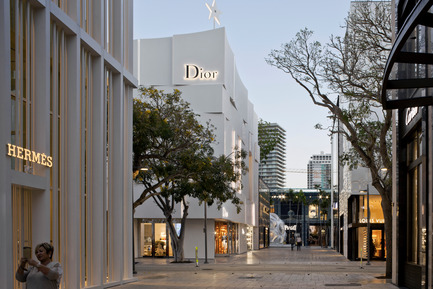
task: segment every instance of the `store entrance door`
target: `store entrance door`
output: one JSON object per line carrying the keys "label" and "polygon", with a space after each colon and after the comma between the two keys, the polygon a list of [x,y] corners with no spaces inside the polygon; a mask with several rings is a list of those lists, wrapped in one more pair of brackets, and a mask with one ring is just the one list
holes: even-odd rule
{"label": "store entrance door", "polygon": [[[18,268],[20,259],[23,255],[23,247],[31,247],[33,250],[32,243],[32,233],[31,210],[31,191],[14,185],[12,187],[12,201],[13,243],[14,246],[13,251],[13,268]],[[24,288],[24,284],[19,282],[14,278],[14,289]]]}
{"label": "store entrance door", "polygon": [[386,257],[385,242],[385,237],[384,230],[382,229],[378,229],[376,230],[372,230],[371,233],[371,255],[372,259],[385,259]]}

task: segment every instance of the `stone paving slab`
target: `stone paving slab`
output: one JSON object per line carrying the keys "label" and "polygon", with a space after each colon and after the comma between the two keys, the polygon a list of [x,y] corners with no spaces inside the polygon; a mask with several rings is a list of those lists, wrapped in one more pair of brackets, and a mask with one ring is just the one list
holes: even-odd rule
{"label": "stone paving slab", "polygon": [[160,289],[207,288],[211,289],[234,288],[305,289],[354,289],[387,288],[394,289],[398,287],[390,283],[389,279],[384,279],[385,269],[385,262],[379,261],[373,261],[370,266],[356,262],[349,261],[334,250],[320,247],[304,247],[299,251],[291,251],[289,247],[273,247],[265,249],[227,257],[219,257],[209,260],[208,264],[204,264],[203,260],[199,260],[199,267],[194,263],[172,263],[173,259],[161,258],[136,258],[137,281],[124,285],[112,287],[118,289],[145,289],[149,288]]}

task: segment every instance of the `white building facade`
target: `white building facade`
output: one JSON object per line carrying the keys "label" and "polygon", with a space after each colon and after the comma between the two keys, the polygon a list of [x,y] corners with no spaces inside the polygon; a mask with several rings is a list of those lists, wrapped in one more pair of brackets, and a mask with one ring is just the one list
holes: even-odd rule
{"label": "white building facade", "polygon": [[[242,177],[243,189],[238,193],[243,203],[241,213],[237,215],[235,206],[227,202],[219,212],[214,206],[208,208],[207,237],[207,254],[211,259],[216,255],[242,253],[259,246],[258,235],[258,173],[259,151],[257,138],[258,130],[258,119],[252,103],[248,100],[248,93],[237,72],[234,55],[227,41],[225,29],[221,28],[208,31],[157,39],[134,40],[134,56],[135,62],[134,73],[137,77],[140,85],[151,86],[168,92],[178,88],[182,93],[182,97],[191,104],[191,108],[200,116],[199,120],[205,122],[209,120],[215,126],[216,142],[214,146],[216,155],[228,155],[233,152],[234,147],[238,146],[248,152],[246,163],[250,171]],[[168,256],[172,254],[168,233],[162,213],[152,200],[149,200],[135,210],[135,252],[136,256]],[[184,245],[185,258],[194,258],[196,245],[200,259],[204,257],[204,209],[196,200],[190,199],[190,207],[186,227],[186,235]],[[138,186],[134,191],[136,199],[142,191]],[[179,219],[181,210],[177,209],[174,217]]]}
{"label": "white building facade", "polygon": [[2,233],[0,237],[0,278],[3,288],[24,288],[14,277],[25,245],[34,248],[38,243],[49,242],[54,246],[53,260],[61,263],[63,270],[60,288],[105,288],[133,281],[132,234],[132,116],[133,90],[138,84],[132,72],[132,1],[39,0],[0,1],[0,66],[0,229]]}

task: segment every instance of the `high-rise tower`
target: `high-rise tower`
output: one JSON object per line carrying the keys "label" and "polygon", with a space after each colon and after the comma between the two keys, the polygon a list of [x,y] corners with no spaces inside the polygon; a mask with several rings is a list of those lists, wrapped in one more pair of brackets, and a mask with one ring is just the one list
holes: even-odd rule
{"label": "high-rise tower", "polygon": [[[280,140],[275,147],[267,156],[266,160],[261,162],[259,166],[259,175],[263,180],[269,187],[271,191],[274,189],[283,188],[285,185],[285,159],[286,135],[286,131],[282,127],[275,123],[271,123],[271,124],[263,129],[267,130],[271,130],[273,133],[265,135],[270,135],[275,136]],[[259,135],[259,139],[264,136]]]}
{"label": "high-rise tower", "polygon": [[320,189],[331,189],[331,167],[332,159],[331,154],[326,154],[322,151],[321,154],[311,156],[309,162],[307,166],[307,189],[314,189],[318,185]]}

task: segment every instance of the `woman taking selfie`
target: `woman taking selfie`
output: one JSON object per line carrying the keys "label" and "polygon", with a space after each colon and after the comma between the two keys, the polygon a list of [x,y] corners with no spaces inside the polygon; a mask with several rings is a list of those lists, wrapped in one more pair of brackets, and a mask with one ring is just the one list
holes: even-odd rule
{"label": "woman taking selfie", "polygon": [[[26,289],[55,289],[59,288],[60,280],[63,272],[60,263],[51,261],[54,249],[53,246],[47,243],[43,243],[35,246],[35,254],[38,260],[38,261],[24,257],[21,258],[19,266],[16,273],[16,279],[21,282],[26,282],[27,286]],[[28,262],[28,268],[24,268]]]}

